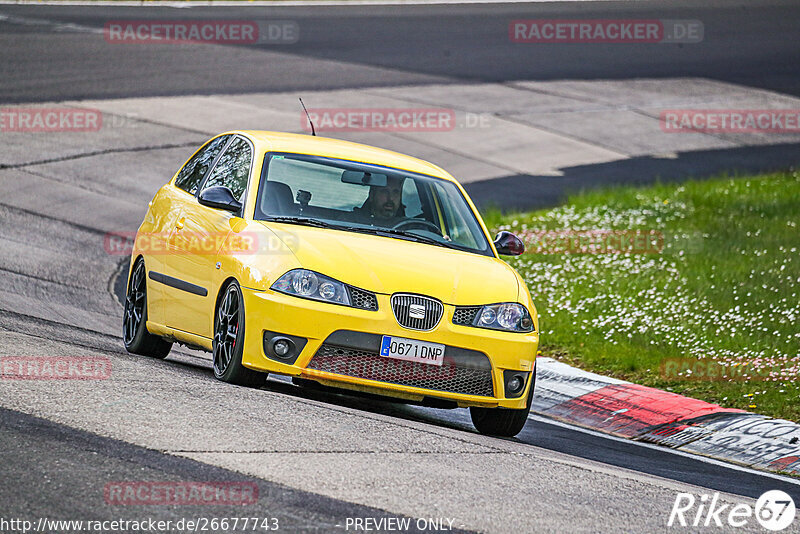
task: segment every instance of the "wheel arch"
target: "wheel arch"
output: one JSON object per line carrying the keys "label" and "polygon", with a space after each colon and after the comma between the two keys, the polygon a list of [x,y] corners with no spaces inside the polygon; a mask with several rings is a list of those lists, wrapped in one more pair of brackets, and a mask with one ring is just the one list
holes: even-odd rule
{"label": "wheel arch", "polygon": [[229,285],[233,282],[239,283],[235,276],[228,276],[219,286],[215,298],[214,311],[215,317],[220,304],[221,299],[225,291]]}
{"label": "wheel arch", "polygon": [[145,261],[144,256],[141,252],[136,255],[131,255],[131,257],[128,268],[127,282],[126,287],[127,289],[127,284],[129,284],[131,275],[132,275],[133,269],[136,264],[140,259],[144,262]]}

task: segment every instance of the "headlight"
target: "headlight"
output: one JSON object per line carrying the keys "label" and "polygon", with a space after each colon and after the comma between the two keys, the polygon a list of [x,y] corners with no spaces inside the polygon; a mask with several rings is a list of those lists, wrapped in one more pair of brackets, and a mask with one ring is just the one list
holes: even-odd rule
{"label": "headlight", "polygon": [[503,303],[483,306],[475,316],[471,326],[493,329],[520,332],[529,332],[533,330],[533,322],[529,312],[523,305],[516,303]]}
{"label": "headlight", "polygon": [[296,296],[327,302],[350,306],[351,302],[347,286],[342,283],[321,274],[306,269],[294,269],[281,276],[271,287],[272,290]]}

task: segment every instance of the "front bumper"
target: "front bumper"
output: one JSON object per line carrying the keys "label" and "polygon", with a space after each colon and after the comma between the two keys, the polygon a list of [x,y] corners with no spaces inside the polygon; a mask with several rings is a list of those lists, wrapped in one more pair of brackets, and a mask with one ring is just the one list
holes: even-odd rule
{"label": "front bumper", "polygon": [[[379,311],[370,311],[294,297],[271,291],[262,291],[242,288],[246,320],[243,363],[246,367],[261,371],[304,377],[329,385],[417,401],[430,397],[454,401],[460,406],[524,408],[531,379],[526,385],[522,395],[512,399],[505,397],[503,372],[507,370],[532,371],[539,339],[536,332],[526,334],[487,330],[451,324],[454,306],[445,305],[442,319],[433,330],[425,332],[403,328],[395,320],[388,295],[377,295]],[[383,335],[397,336],[446,345],[444,366],[440,367],[423,364],[411,364],[378,356],[376,345]],[[264,332],[276,332],[308,339],[299,355],[291,365],[266,356],[263,343]]]}

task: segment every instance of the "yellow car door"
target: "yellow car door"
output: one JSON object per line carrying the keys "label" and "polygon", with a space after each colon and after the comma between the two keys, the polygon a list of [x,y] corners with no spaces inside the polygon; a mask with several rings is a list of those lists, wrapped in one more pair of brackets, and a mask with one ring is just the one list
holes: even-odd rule
{"label": "yellow car door", "polygon": [[231,191],[233,198],[242,203],[253,161],[253,147],[247,139],[236,135],[218,159],[202,185],[197,198],[187,199],[177,222],[171,241],[174,250],[167,258],[168,292],[171,298],[168,303],[167,324],[171,328],[210,339],[213,334],[215,298],[221,279],[220,271],[216,267],[220,250],[242,213],[203,205],[202,200],[203,194],[211,188],[226,187]]}
{"label": "yellow car door", "polygon": [[149,278],[147,282],[147,321],[162,325],[166,324],[164,312],[165,302],[164,285],[155,281],[166,268],[166,257],[170,253],[169,236],[182,209],[180,202],[176,202],[175,188],[168,184],[160,189],[151,202],[143,224],[140,228],[137,237],[133,256],[134,258],[140,254],[144,256],[146,272]]}
{"label": "yellow car door", "polygon": [[144,257],[148,276],[148,321],[166,326],[166,318],[172,310],[169,305],[173,297],[170,287],[164,284],[167,268],[167,258],[174,252],[171,239],[187,201],[193,199],[213,163],[231,139],[232,135],[223,135],[212,139],[194,153],[175,175],[174,180],[160,189],[150,204],[147,214],[137,237],[137,248],[134,255],[141,253]]}

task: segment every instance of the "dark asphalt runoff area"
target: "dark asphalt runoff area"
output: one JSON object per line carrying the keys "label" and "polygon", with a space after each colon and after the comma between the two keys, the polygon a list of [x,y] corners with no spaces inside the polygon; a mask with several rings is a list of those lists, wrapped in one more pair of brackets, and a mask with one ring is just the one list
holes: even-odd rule
{"label": "dark asphalt runoff area", "polygon": [[[580,2],[517,4],[402,6],[206,7],[183,9],[167,7],[111,7],[0,5],[0,15],[38,21],[25,24],[0,22],[0,101],[7,103],[80,99],[315,90],[439,82],[507,82],[517,80],[565,80],[702,77],[800,96],[800,49],[797,45],[800,4],[793,1],[669,1],[657,2]],[[236,46],[212,46],[147,44],[110,46],[97,36],[40,22],[71,24],[101,31],[108,21],[151,20],[289,20],[298,23],[300,35],[296,43],[247,45],[263,51],[262,61],[236,62]],[[561,18],[700,20],[704,27],[704,40],[696,44],[540,44],[532,46],[510,42],[507,25],[514,19],[555,19]]]}
{"label": "dark asphalt runoff area", "polygon": [[[347,518],[400,518],[381,510],[343,502],[246,476],[184,458],[180,458],[57,424],[43,419],[0,408],[0,460],[3,465],[3,482],[0,486],[0,500],[3,517],[48,518],[52,520],[80,518],[85,521],[141,521],[151,518],[161,521],[203,521],[199,518],[258,518],[258,532],[263,532],[262,523],[280,532],[316,532],[347,531]],[[130,480],[160,482],[232,482],[254,490],[255,503],[240,505],[208,504],[194,505],[143,505],[117,504],[105,490],[106,485]],[[420,532],[411,520],[409,532]]]}

